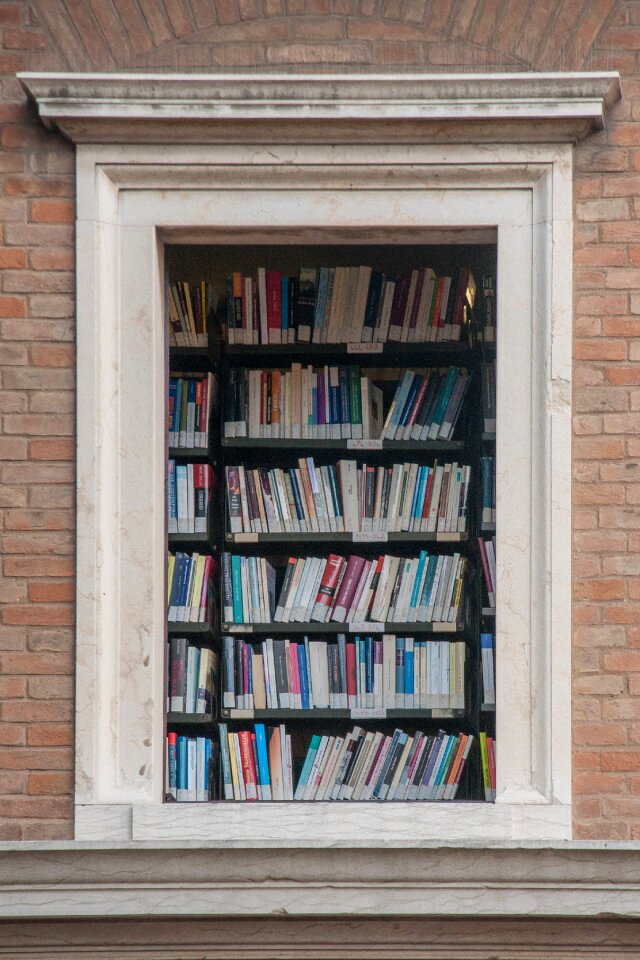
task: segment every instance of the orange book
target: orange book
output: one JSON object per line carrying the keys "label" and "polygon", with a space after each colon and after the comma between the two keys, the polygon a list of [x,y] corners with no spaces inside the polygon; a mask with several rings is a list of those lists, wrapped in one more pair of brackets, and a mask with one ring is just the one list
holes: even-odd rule
{"label": "orange book", "polygon": [[280,731],[278,727],[271,728],[269,743],[269,762],[271,785],[272,800],[277,801],[282,801],[285,799],[284,794],[284,786]]}
{"label": "orange book", "polygon": [[251,735],[249,731],[240,731],[238,735],[242,767],[242,771],[245,787],[247,800],[258,800],[257,787],[257,779],[251,741]]}

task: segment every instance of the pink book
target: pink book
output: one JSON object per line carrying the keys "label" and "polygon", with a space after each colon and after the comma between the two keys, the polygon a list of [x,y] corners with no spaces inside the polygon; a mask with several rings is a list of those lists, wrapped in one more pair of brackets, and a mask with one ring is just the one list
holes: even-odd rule
{"label": "pink book", "polygon": [[291,641],[289,647],[290,666],[292,682],[292,692],[294,696],[294,703],[295,709],[302,709],[300,674],[299,670],[298,649],[298,643]]}
{"label": "pink book", "polygon": [[354,595],[347,613],[347,616],[349,620],[353,619],[355,612],[359,607],[362,596],[372,564],[372,561],[367,561],[361,573]]}
{"label": "pink book", "polygon": [[339,589],[336,598],[334,608],[331,619],[340,622],[345,622],[347,613],[350,608],[362,575],[366,562],[364,558],[352,555],[347,562],[346,569]]}

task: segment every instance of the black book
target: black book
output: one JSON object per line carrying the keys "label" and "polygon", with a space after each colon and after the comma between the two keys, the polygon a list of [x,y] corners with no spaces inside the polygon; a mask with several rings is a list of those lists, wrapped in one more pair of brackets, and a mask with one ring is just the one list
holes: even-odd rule
{"label": "black book", "polygon": [[278,697],[278,702],[281,709],[290,709],[287,667],[286,662],[286,651],[284,639],[273,639],[273,646],[274,662],[276,677],[276,686]]}
{"label": "black book", "polygon": [[185,708],[187,669],[187,657],[188,643],[186,638],[172,637],[170,643],[169,676],[169,706],[171,712],[184,712]]}

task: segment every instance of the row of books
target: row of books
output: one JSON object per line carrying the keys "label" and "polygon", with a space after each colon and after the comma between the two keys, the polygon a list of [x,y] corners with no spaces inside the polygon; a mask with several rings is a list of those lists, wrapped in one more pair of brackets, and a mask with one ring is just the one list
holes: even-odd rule
{"label": "row of books", "polygon": [[355,637],[351,639],[340,633],[335,642],[305,638],[300,641],[268,638],[257,644],[229,636],[223,636],[223,671],[222,708],[242,710],[312,709],[369,710],[406,709],[463,710],[465,705],[465,667],[466,645],[461,641],[425,641],[392,635]]}
{"label": "row of books", "polygon": [[496,746],[495,739],[484,732],[480,732],[479,737],[481,760],[482,774],[484,793],[486,801],[495,801],[496,797]]}
{"label": "row of books", "polygon": [[223,792],[225,800],[251,801],[289,801],[294,799],[291,735],[286,733],[285,725],[266,728],[264,724],[256,723],[253,729],[229,732],[226,723],[219,723],[219,737]]}
{"label": "row of books", "polygon": [[468,495],[472,468],[452,463],[430,466],[407,462],[386,466],[358,465],[356,460],[343,460],[324,466],[317,466],[313,457],[297,459],[298,466],[289,468],[249,468],[242,465],[226,467],[227,508],[230,533],[323,532],[386,533],[395,532],[466,532]]}
{"label": "row of books", "polygon": [[311,365],[293,363],[288,371],[239,368],[230,370],[224,397],[224,434],[226,438],[241,437],[276,439],[379,439],[383,425],[383,392],[355,365],[326,366],[314,369]]}
{"label": "row of books", "polygon": [[194,714],[212,714],[219,663],[218,653],[205,647],[196,646],[183,637],[172,637],[169,642],[167,711],[172,712]]}
{"label": "row of books", "polygon": [[200,449],[209,447],[209,427],[212,410],[216,407],[217,395],[217,379],[211,372],[202,378],[184,377],[170,377],[169,384],[168,413],[168,442],[170,447],[179,447]]}
{"label": "row of books", "polygon": [[495,550],[496,540],[495,536],[489,539],[479,538],[477,542],[480,556],[484,582],[487,594],[488,606],[494,610],[496,603],[496,554]]}
{"label": "row of books", "polygon": [[213,305],[213,287],[203,280],[198,283],[189,283],[181,280],[167,285],[166,292],[167,310],[169,321],[169,331],[170,345],[182,347],[206,347],[208,342],[209,320]]}
{"label": "row of books", "polygon": [[204,802],[217,797],[217,772],[219,765],[219,744],[209,738],[201,737],[193,738],[170,732],[166,738],[166,755],[165,759],[166,771],[165,781],[167,794],[178,802]]}
{"label": "row of books", "polygon": [[191,554],[177,552],[168,556],[168,622],[211,623],[214,594],[213,585],[216,565],[212,556],[195,553]]}
{"label": "row of books", "polygon": [[481,520],[483,524],[491,524],[496,522],[496,488],[495,461],[494,457],[488,456],[484,456],[480,458],[481,478]]}
{"label": "row of books", "polygon": [[483,428],[485,432],[491,433],[495,433],[496,429],[496,368],[495,361],[482,362],[480,370],[481,376],[483,418]]}
{"label": "row of books", "polygon": [[406,370],[400,381],[385,420],[381,438],[392,440],[449,440],[453,435],[471,376],[466,370],[454,366],[447,369],[428,368],[422,371]]}
{"label": "row of books", "polygon": [[366,623],[401,622],[456,622],[460,606],[468,561],[458,553],[451,555],[431,555],[422,550],[419,557],[409,558],[384,555],[370,560],[353,554],[347,557],[331,553],[328,557],[289,557],[276,606],[275,601],[275,570],[265,558],[222,554],[223,598],[223,618],[227,623],[312,622]]}
{"label": "row of books", "polygon": [[326,366],[314,369],[312,365],[293,363],[289,371],[241,368],[230,371],[225,396],[224,437],[370,440],[449,440],[453,436],[471,375],[461,367],[425,368],[421,371],[377,370],[375,376],[380,383],[385,378],[398,381],[395,394],[385,416],[383,391],[357,365]]}
{"label": "row of books", "polygon": [[207,533],[209,509],[214,478],[213,471],[210,465],[201,463],[178,464],[171,458],[168,462],[167,496],[168,518],[168,533]]}
{"label": "row of books", "polygon": [[259,268],[256,278],[235,272],[227,276],[227,339],[230,344],[344,343],[425,342],[458,341],[475,299],[476,283],[468,267],[457,268],[452,276],[438,277],[430,267],[417,268],[398,276],[387,275],[368,266],[300,268],[299,277],[288,277],[275,270]]}
{"label": "row of books", "polygon": [[480,633],[480,640],[481,659],[482,677],[482,702],[487,705],[495,705],[496,701],[495,688],[495,664],[494,641],[494,635],[490,633]]}

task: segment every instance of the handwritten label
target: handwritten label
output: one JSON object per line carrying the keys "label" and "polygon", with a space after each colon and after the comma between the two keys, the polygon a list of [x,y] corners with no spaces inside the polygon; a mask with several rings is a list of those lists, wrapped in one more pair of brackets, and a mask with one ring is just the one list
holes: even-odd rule
{"label": "handwritten label", "polygon": [[347,625],[350,633],[382,633],[384,630],[384,624],[381,622],[357,622],[355,621]]}
{"label": "handwritten label", "polygon": [[382,450],[382,439],[347,439],[347,449],[362,450]]}
{"label": "handwritten label", "polygon": [[388,537],[387,532],[382,533],[380,532],[368,532],[361,531],[357,532],[353,532],[352,536],[353,542],[388,542]]}
{"label": "handwritten label", "polygon": [[366,354],[383,353],[383,343],[347,343],[347,354]]}
{"label": "handwritten label", "polygon": [[350,714],[352,719],[384,719],[387,715],[386,709],[382,708],[352,708]]}

